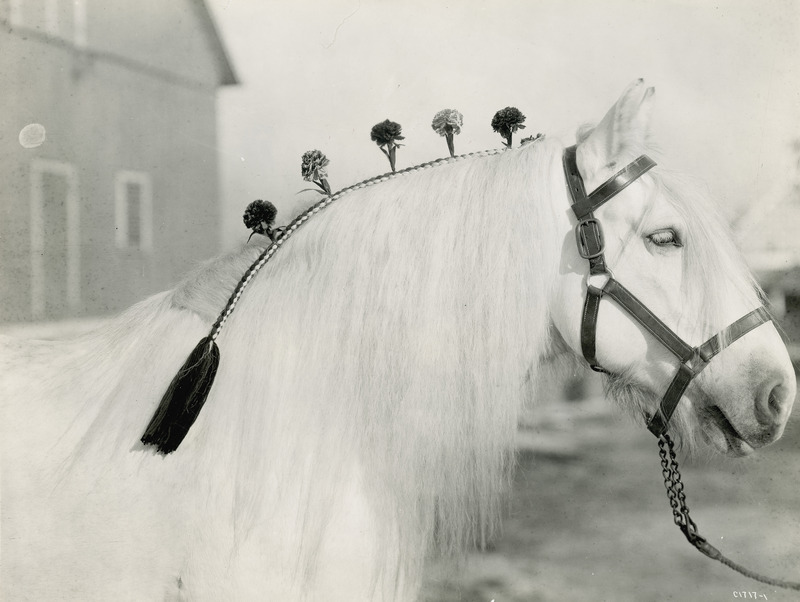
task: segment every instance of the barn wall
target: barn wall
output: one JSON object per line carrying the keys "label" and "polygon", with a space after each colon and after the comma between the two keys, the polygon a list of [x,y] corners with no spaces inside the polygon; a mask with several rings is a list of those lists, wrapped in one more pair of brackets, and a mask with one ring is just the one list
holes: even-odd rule
{"label": "barn wall", "polygon": [[[216,92],[220,60],[206,40],[207,33],[192,2],[132,3],[115,0],[86,0],[86,44],[77,44],[66,27],[62,37],[29,22],[16,26],[10,22],[10,0],[0,0],[0,19],[6,19],[0,34],[0,79],[5,85],[0,101],[0,267],[0,321],[21,321],[114,313],[151,293],[168,287],[195,262],[216,254],[220,245],[220,212],[216,141]],[[72,169],[77,190],[79,279],[80,304],[35,315],[32,303],[34,281],[32,254],[32,218],[35,173],[43,167]],[[133,172],[146,178],[152,192],[152,244],[149,249],[120,248],[115,240],[115,185],[120,172]],[[30,123],[41,123],[46,129],[46,142],[34,148],[24,148],[17,136]],[[42,207],[53,224],[58,222],[59,207]],[[51,247],[58,248],[59,231],[45,229]],[[57,263],[52,253],[38,262],[47,266]],[[58,285],[47,272],[50,289]]]}

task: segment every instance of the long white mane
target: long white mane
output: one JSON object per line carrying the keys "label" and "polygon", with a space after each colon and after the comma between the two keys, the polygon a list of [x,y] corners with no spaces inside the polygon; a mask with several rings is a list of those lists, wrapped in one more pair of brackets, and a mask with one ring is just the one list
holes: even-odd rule
{"label": "long white mane", "polygon": [[[120,498],[144,495],[185,529],[210,530],[209,516],[234,527],[227,536],[229,555],[247,543],[253,528],[270,520],[282,506],[292,505],[301,535],[291,564],[312,580],[315,555],[344,482],[355,475],[369,494],[369,505],[388,542],[400,543],[399,558],[382,549],[384,579],[418,574],[425,551],[459,549],[465,544],[482,543],[494,533],[513,462],[512,444],[527,379],[536,378],[538,363],[548,344],[548,296],[564,243],[555,239],[554,201],[568,207],[561,173],[561,145],[541,141],[489,157],[460,160],[351,192],[311,220],[293,236],[253,280],[219,338],[221,360],[216,380],[200,416],[177,452],[163,458],[137,443],[172,376],[199,339],[205,335],[244,271],[262,249],[257,243],[201,267],[174,290],[145,300],[102,329],[74,342],[33,346],[4,356],[22,358],[7,368],[25,376],[11,385],[5,419],[52,426],[33,430],[20,423],[15,441],[4,448],[25,449],[39,465],[55,499],[64,483],[80,481],[88,492],[111,473],[128,471],[151,482],[147,490],[120,491]],[[47,400],[41,407],[14,407],[14,400],[33,396]],[[204,499],[203,508],[188,507]]]}
{"label": "long white mane", "polygon": [[[542,359],[552,349],[550,303],[565,247],[575,242],[557,226],[569,209],[558,143],[540,140],[506,152],[450,161],[348,192],[304,224],[253,279],[217,340],[222,357],[211,394],[184,442],[165,457],[138,442],[171,379],[201,337],[205,336],[244,273],[263,250],[263,239],[198,268],[173,290],[149,298],[93,333],[65,342],[16,342],[0,337],[3,540],[25,542],[25,555],[4,554],[1,579],[22,576],[34,585],[44,564],[64,573],[55,583],[107,581],[98,589],[140,599],[191,595],[183,584],[203,582],[203,599],[276,597],[315,582],[324,558],[337,557],[329,542],[358,540],[352,529],[372,529],[377,547],[361,551],[375,569],[371,584],[391,600],[408,584],[418,583],[426,554],[482,545],[496,533],[513,466],[513,441],[521,407],[536,381]],[[753,283],[722,221],[694,187],[659,169],[652,192],[683,215],[692,252],[684,255],[684,296],[688,331],[714,333],[724,326],[725,282],[752,295]],[[641,416],[654,401],[628,374],[609,379],[609,392],[633,414]],[[286,578],[271,591],[246,590],[248,574],[267,571]],[[682,403],[673,421],[680,434],[697,432],[691,412]],[[30,595],[84,599],[86,591],[51,592],[44,586]],[[120,552],[120,546],[138,552],[136,568]],[[348,507],[357,520],[341,520],[341,510]],[[6,521],[15,516],[36,516],[36,521]],[[159,583],[165,573],[176,577],[175,583]]]}

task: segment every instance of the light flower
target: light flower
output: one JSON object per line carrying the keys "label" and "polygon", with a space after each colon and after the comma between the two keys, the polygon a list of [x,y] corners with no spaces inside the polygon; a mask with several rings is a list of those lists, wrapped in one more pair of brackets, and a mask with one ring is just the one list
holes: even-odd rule
{"label": "light flower", "polygon": [[520,143],[523,146],[529,143],[535,142],[544,138],[544,134],[540,133],[538,133],[534,136],[529,136],[521,140]]}
{"label": "light flower", "polygon": [[330,162],[326,156],[319,150],[311,150],[305,152],[302,157],[301,168],[301,174],[304,180],[312,182],[321,188],[321,194],[331,195],[331,191],[330,186],[327,181],[327,172],[326,167]]}
{"label": "light flower", "polygon": [[454,109],[444,109],[436,113],[431,124],[432,129],[442,136],[446,137],[446,139],[451,157],[455,156],[453,136],[460,134],[461,128],[463,124],[463,115],[458,111]]}

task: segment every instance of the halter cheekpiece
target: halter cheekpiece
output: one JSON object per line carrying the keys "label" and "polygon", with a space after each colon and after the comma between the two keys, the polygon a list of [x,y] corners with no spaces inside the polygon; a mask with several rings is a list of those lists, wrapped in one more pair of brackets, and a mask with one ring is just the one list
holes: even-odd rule
{"label": "halter cheekpiece", "polygon": [[[658,438],[667,431],[670,419],[689,384],[720,351],[755,328],[771,320],[771,316],[764,307],[759,307],[734,322],[699,346],[693,347],[684,341],[615,278],[606,263],[604,255],[605,246],[601,222],[594,216],[593,212],[657,164],[644,154],[622,169],[588,195],[576,161],[577,147],[572,145],[563,152],[563,163],[567,186],[572,202],[571,206],[576,218],[575,232],[578,254],[589,262],[589,274],[587,280],[587,294],[584,302],[580,334],[582,354],[592,369],[599,372],[608,373],[599,363],[596,357],[596,332],[600,301],[607,295],[647,330],[679,360],[680,365],[657,410],[649,419],[646,427]],[[605,282],[599,286],[593,282],[604,278]]]}

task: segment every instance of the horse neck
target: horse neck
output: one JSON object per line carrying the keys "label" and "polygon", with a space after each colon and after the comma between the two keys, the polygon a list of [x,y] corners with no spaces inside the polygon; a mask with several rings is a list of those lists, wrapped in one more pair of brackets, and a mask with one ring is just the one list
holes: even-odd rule
{"label": "horse neck", "polygon": [[[311,559],[323,536],[330,510],[344,496],[342,476],[355,469],[362,484],[358,486],[377,524],[392,531],[403,563],[433,546],[453,550],[491,537],[508,481],[517,416],[526,390],[526,376],[535,379],[537,360],[547,352],[550,290],[559,266],[567,204],[560,168],[560,146],[544,142],[483,159],[468,160],[397,178],[347,194],[300,229],[251,282],[219,338],[221,358],[216,380],[202,412],[179,451],[165,460],[142,454],[140,462],[176,469],[172,478],[188,490],[207,485],[220,505],[214,516],[231,516],[244,538],[254,524],[270,524],[272,510],[284,503],[286,490],[298,492],[293,515],[303,517],[302,558]],[[129,361],[117,386],[108,386],[106,398],[73,430],[85,429],[84,449],[108,451],[126,459],[173,374],[215,316],[257,251],[250,247],[202,268],[169,295],[129,315],[116,344],[142,348]]]}
{"label": "horse neck", "polygon": [[[481,537],[482,526],[457,522],[495,514],[525,380],[548,347],[550,288],[558,269],[563,239],[559,236],[568,206],[560,170],[560,146],[545,143],[483,159],[442,166],[414,175],[402,176],[349,194],[305,224],[251,283],[219,339],[222,358],[214,390],[192,435],[211,456],[233,456],[241,474],[251,475],[239,497],[258,498],[259,475],[276,470],[276,464],[292,457],[314,458],[307,477],[325,483],[338,474],[343,457],[356,458],[369,489],[387,496],[387,509],[419,507],[428,522],[437,504],[449,517],[472,516],[442,527],[443,546],[463,538]],[[475,483],[475,462],[486,468]]]}
{"label": "horse neck", "polygon": [[[421,173],[399,174],[384,182],[351,191],[313,218],[288,241],[251,285],[243,297],[262,301],[237,310],[237,318],[273,328],[266,305],[280,287],[283,297],[333,299],[341,296],[343,284],[371,289],[393,280],[410,284],[391,299],[379,293],[370,295],[370,299],[397,309],[411,309],[419,319],[432,312],[438,321],[443,306],[424,306],[429,297],[468,296],[467,307],[481,303],[501,307],[503,293],[526,297],[531,321],[549,314],[549,293],[562,248],[559,232],[568,230],[567,201],[560,168],[560,145],[550,142],[541,142],[486,158],[468,159],[427,169]],[[258,253],[258,247],[246,246],[240,251],[210,264],[190,275],[172,294],[172,305],[196,312],[204,321],[212,321],[227,299],[237,280]],[[344,314],[357,314],[350,305],[341,309]],[[545,349],[535,349],[537,358]],[[297,310],[288,308],[289,316]]]}

